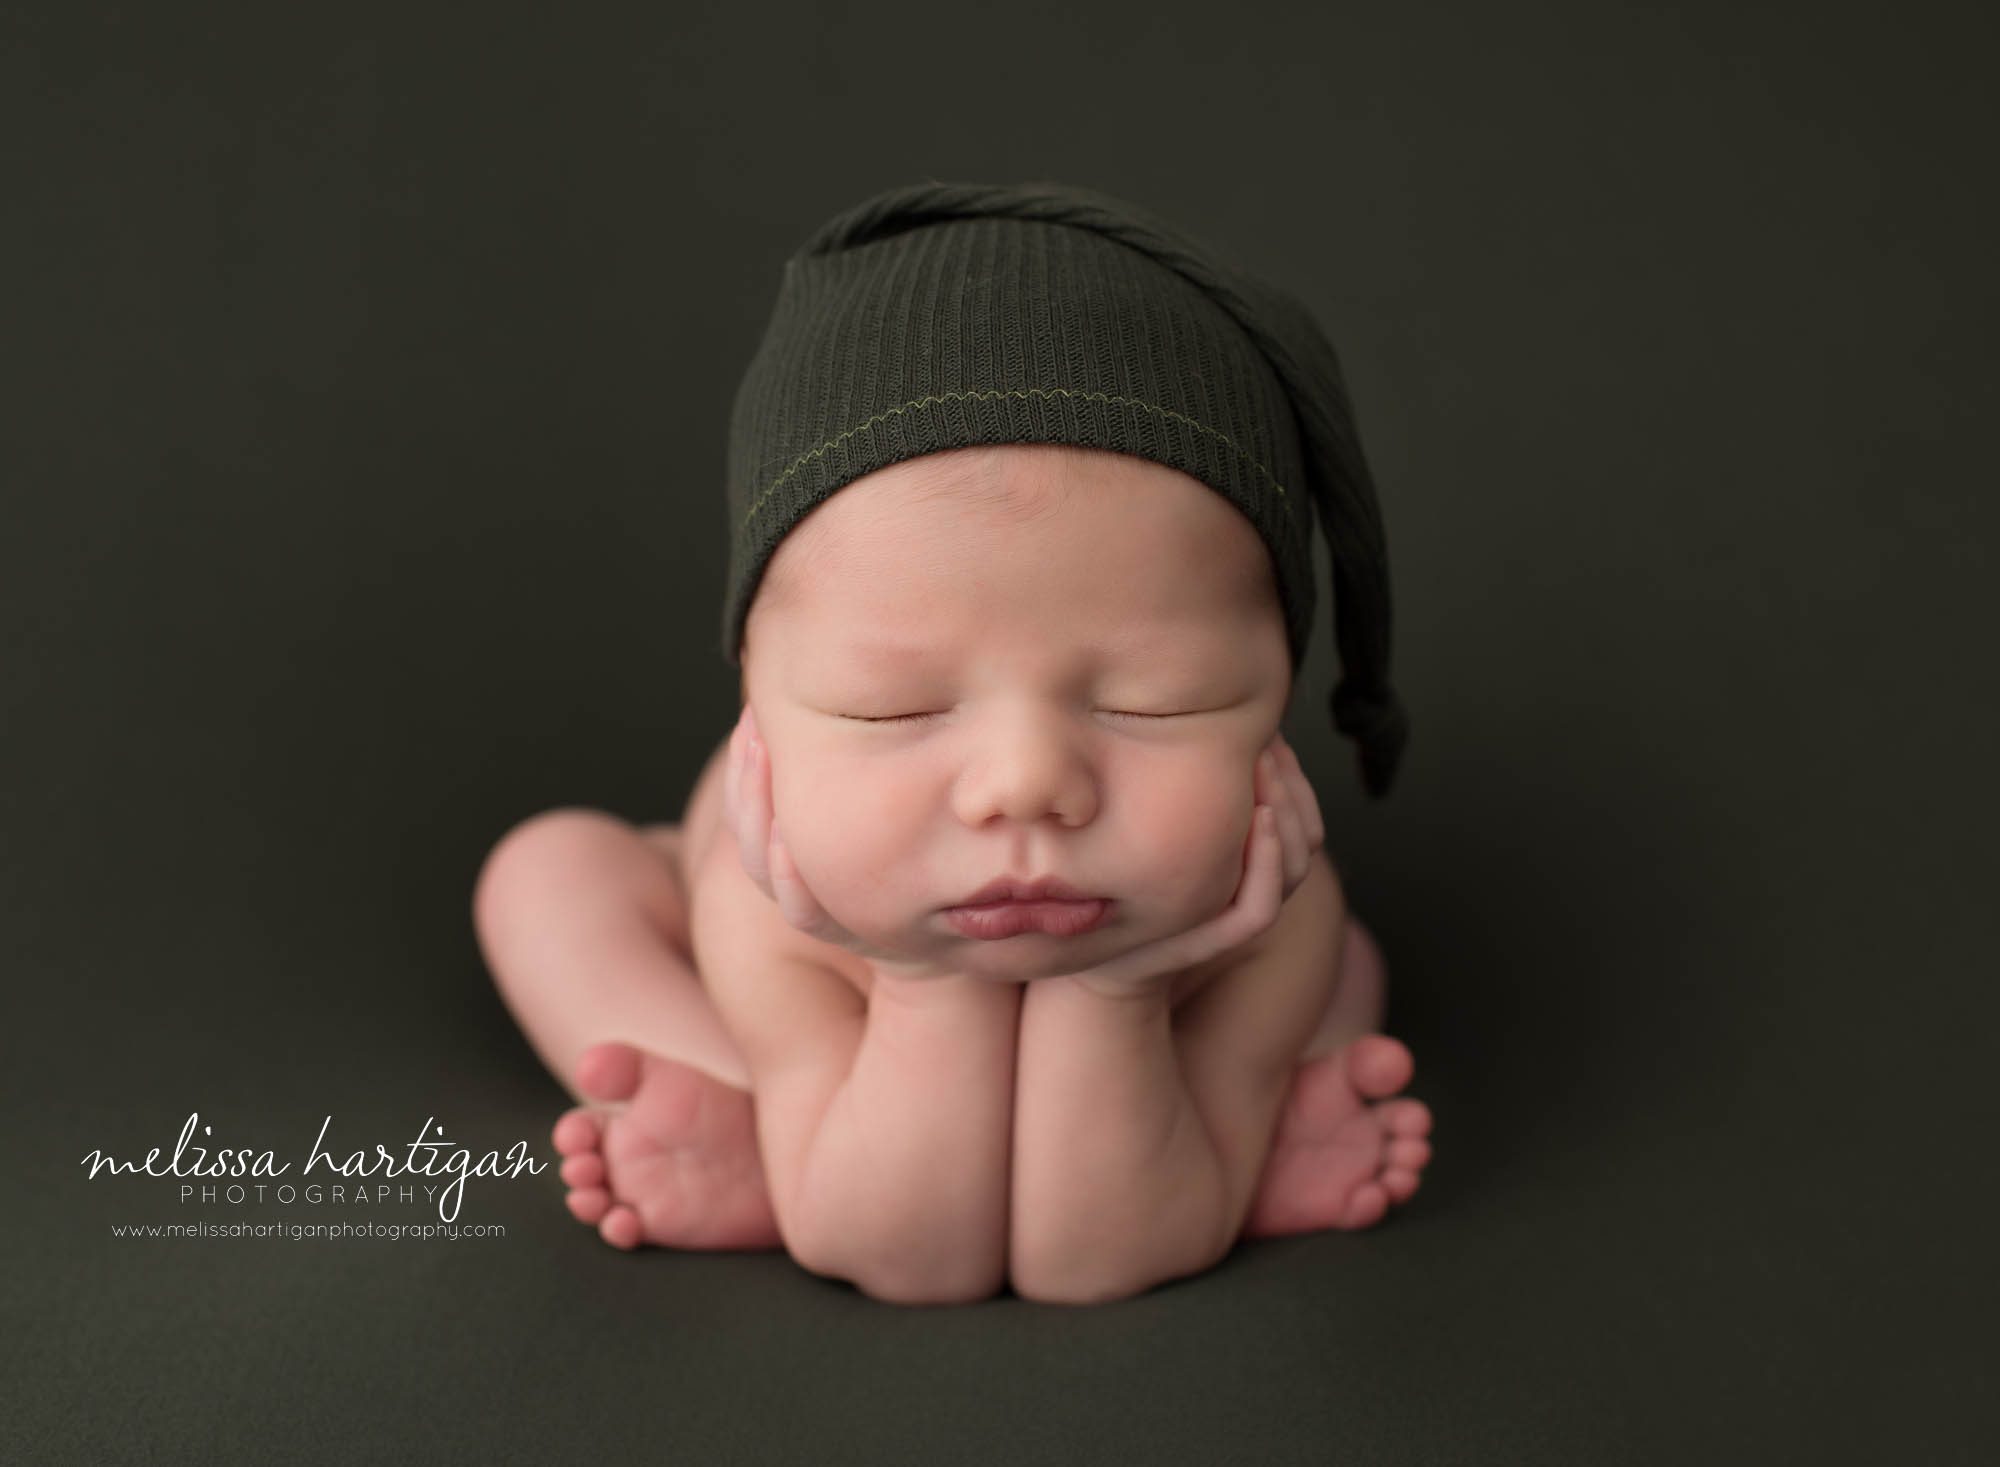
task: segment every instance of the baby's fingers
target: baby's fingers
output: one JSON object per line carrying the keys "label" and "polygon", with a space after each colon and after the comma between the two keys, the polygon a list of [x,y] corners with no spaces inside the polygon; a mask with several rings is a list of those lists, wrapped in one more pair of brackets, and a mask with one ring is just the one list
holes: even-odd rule
{"label": "baby's fingers", "polygon": [[754,882],[768,894],[773,894],[769,854],[772,826],[772,815],[768,764],[761,742],[746,736],[735,780],[734,821],[742,865]]}
{"label": "baby's fingers", "polygon": [[732,834],[736,831],[738,816],[738,787],[744,760],[745,735],[744,720],[740,717],[728,740],[728,755],[722,782],[723,818],[725,826]]}
{"label": "baby's fingers", "polygon": [[1284,897],[1285,854],[1280,827],[1279,810],[1267,805],[1257,811],[1253,820],[1251,853],[1231,911],[1240,912],[1249,929],[1243,936],[1251,936],[1269,927],[1275,919]]}
{"label": "baby's fingers", "polygon": [[1255,811],[1244,872],[1231,904],[1210,922],[1188,934],[1195,951],[1190,961],[1199,962],[1238,947],[1267,930],[1274,922],[1284,898],[1284,853],[1276,810],[1261,804]]}
{"label": "baby's fingers", "polygon": [[1275,752],[1284,782],[1292,792],[1292,800],[1302,819],[1309,848],[1313,850],[1321,849],[1324,841],[1324,823],[1316,794],[1295,753],[1281,736],[1275,742]]}
{"label": "baby's fingers", "polygon": [[1254,814],[1244,871],[1230,905],[1209,922],[1187,934],[1191,951],[1188,962],[1200,962],[1243,944],[1272,926],[1283,900],[1283,852],[1275,810],[1260,804]]}
{"label": "baby's fingers", "polygon": [[1261,789],[1259,797],[1275,814],[1282,858],[1282,893],[1288,897],[1303,881],[1309,865],[1313,848],[1309,840],[1304,816],[1297,806],[1295,785],[1283,774],[1283,764],[1275,747],[1260,755]]}
{"label": "baby's fingers", "polygon": [[1287,800],[1275,808],[1281,854],[1282,882],[1282,895],[1287,898],[1302,883],[1309,868],[1313,850],[1306,833],[1304,822],[1297,808]]}

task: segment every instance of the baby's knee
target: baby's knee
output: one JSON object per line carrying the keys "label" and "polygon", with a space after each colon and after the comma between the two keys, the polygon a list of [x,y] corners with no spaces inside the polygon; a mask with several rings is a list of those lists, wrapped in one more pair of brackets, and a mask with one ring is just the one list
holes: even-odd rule
{"label": "baby's knee", "polygon": [[483,927],[499,909],[516,907],[523,897],[547,888],[550,882],[586,869],[610,846],[633,839],[630,826],[617,817],[597,809],[573,806],[553,808],[529,817],[509,829],[489,851],[476,878],[473,896],[474,920]]}
{"label": "baby's knee", "polygon": [[1386,983],[1386,964],[1379,944],[1359,918],[1350,911],[1346,918],[1341,960],[1342,981],[1352,980],[1379,987]]}

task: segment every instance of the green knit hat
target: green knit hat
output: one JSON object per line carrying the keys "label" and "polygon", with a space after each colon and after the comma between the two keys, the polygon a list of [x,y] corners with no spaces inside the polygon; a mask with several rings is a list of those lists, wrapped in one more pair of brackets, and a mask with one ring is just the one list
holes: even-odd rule
{"label": "green knit hat", "polygon": [[892,463],[955,447],[1021,442],[1078,445],[1132,454],[1178,469],[1214,489],[1250,519],[1273,556],[1295,672],[1304,655],[1316,606],[1310,539],[1316,509],[1331,550],[1336,639],[1343,675],[1329,702],[1335,727],[1357,742],[1362,783],[1371,798],[1386,795],[1407,738],[1407,718],[1389,682],[1391,601],[1384,529],[1335,351],[1306,309],[1287,293],[1235,269],[1149,213],[1091,190],[1051,182],[1004,186],[930,181],[881,193],[823,224],[786,264],[774,312],[734,399],[726,466],[732,542],[723,623],[723,656],[736,666],[749,606],[773,551],[792,527],[838,489]]}

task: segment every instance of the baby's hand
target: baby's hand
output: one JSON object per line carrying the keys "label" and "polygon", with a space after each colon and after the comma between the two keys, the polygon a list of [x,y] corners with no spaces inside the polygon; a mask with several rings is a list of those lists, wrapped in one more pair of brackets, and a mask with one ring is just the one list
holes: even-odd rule
{"label": "baby's hand", "polygon": [[1279,733],[1259,757],[1255,778],[1253,823],[1246,842],[1245,867],[1230,905],[1208,922],[1068,976],[1099,994],[1129,996],[1160,988],[1160,981],[1248,942],[1272,927],[1284,902],[1305,878],[1313,854],[1323,843],[1324,827],[1315,794],[1296,757]]}
{"label": "baby's hand", "polygon": [[806,934],[864,956],[893,976],[913,977],[937,976],[941,971],[931,965],[880,952],[838,923],[819,903],[805,883],[783,842],[774,819],[769,754],[756,728],[754,716],[746,703],[730,741],[730,760],[724,783],[724,821],[736,836],[743,868],[759,888],[777,903],[789,924]]}

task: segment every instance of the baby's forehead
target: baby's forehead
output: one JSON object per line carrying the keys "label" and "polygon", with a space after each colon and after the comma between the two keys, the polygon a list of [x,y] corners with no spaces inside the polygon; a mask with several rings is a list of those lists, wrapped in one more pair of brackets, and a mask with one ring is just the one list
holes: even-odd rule
{"label": "baby's forehead", "polygon": [[[936,606],[934,616],[907,620],[888,619],[829,597],[828,610],[810,615],[807,635],[794,641],[788,663],[801,672],[810,669],[881,677],[952,675],[974,668],[1032,670],[1033,675],[1070,676],[1084,672],[1182,671],[1201,672],[1240,667],[1245,659],[1245,638],[1240,627],[1191,609],[1170,619],[1137,615],[1119,620],[1098,615],[1062,615],[1067,603],[1048,600],[1032,613],[1010,614],[1001,609]],[[1273,637],[1282,642],[1282,628],[1273,626]]]}
{"label": "baby's forehead", "polygon": [[1179,470],[1133,455],[1059,444],[1013,443],[948,450],[894,463],[837,491],[807,513],[773,551],[760,592],[778,600],[816,589],[833,590],[948,565],[961,573],[983,572],[1007,557],[1036,556],[1047,565],[1046,592],[1059,597],[1104,590],[1108,584],[1173,589],[1178,597],[1203,600],[1208,589],[1228,604],[1276,602],[1277,581],[1268,550],[1247,517],[1217,491]]}

